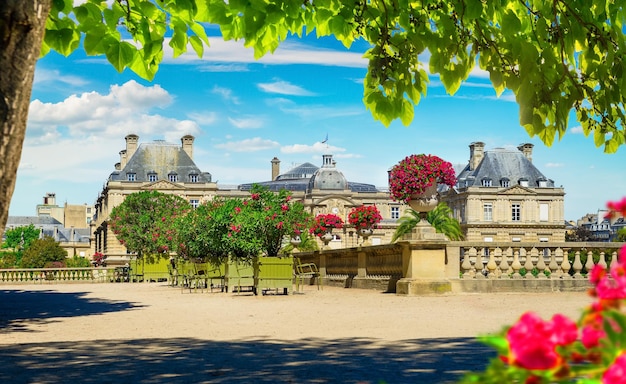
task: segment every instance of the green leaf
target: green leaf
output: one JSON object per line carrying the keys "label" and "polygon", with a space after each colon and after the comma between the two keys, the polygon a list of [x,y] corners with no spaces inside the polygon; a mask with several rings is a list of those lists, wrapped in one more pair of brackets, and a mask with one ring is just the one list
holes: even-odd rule
{"label": "green leaf", "polygon": [[189,41],[192,47],[200,59],[203,56],[204,46],[202,41],[196,36],[189,36]]}
{"label": "green leaf", "polygon": [[134,60],[137,50],[134,46],[127,42],[123,42],[111,41],[106,49],[105,53],[107,58],[117,71],[121,72]]}
{"label": "green leaf", "polygon": [[402,123],[406,126],[411,125],[409,124],[413,121],[414,115],[414,108],[413,104],[409,101],[405,99],[402,99],[401,111],[400,116]]}

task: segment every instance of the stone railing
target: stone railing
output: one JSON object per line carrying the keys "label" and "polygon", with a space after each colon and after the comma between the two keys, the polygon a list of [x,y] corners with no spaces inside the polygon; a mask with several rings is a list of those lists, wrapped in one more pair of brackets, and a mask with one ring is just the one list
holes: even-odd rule
{"label": "stone railing", "polygon": [[[584,290],[590,287],[586,274],[597,264],[608,266],[617,259],[622,243],[590,242],[532,243],[511,242],[507,243],[469,242],[406,241],[395,244],[297,253],[302,262],[314,262],[320,269],[320,273],[326,284],[363,288],[375,288],[395,291],[394,284],[400,279],[410,277],[411,251],[442,250],[444,257],[435,260],[434,270],[439,269],[435,279],[450,281],[452,291],[485,292],[489,291],[560,290]],[[416,256],[415,264],[419,264],[420,256]],[[434,267],[429,260],[428,268]]]}
{"label": "stone railing", "polygon": [[87,267],[85,268],[43,268],[21,269],[0,269],[0,284],[7,283],[13,284],[16,283],[49,283],[60,282],[64,283],[73,282],[104,282],[123,281],[125,278],[120,268],[108,267]]}

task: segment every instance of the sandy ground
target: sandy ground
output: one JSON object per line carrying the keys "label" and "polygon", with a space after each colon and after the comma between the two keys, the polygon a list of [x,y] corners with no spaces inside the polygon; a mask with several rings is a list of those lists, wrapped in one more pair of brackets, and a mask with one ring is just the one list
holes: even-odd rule
{"label": "sandy ground", "polygon": [[438,296],[404,297],[368,290],[307,286],[298,294],[255,296],[249,293],[192,293],[162,283],[140,284],[68,284],[0,286],[0,383],[51,383],[75,381],[81,383],[378,383],[447,383],[456,381],[464,371],[482,369],[494,352],[474,339],[478,335],[492,333],[513,322],[525,311],[532,310],[547,318],[558,311],[576,319],[581,309],[591,302],[585,293],[453,294]]}

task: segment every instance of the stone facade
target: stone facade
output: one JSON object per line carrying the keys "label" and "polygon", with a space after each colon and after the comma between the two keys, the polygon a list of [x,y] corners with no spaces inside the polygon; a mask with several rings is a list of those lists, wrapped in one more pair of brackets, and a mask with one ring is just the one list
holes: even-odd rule
{"label": "stone facade", "polygon": [[[327,213],[337,214],[346,222],[350,209],[360,205],[376,205],[384,219],[369,240],[372,245],[388,244],[407,205],[391,200],[388,191],[368,184],[349,181],[343,175],[330,154],[323,155],[321,167],[306,162],[281,174],[279,158],[274,157],[270,162],[270,180],[247,183],[231,189],[221,188],[211,180],[211,175],[198,169],[193,161],[193,136],[183,136],[181,145],[159,142],[139,144],[137,135],[127,135],[126,148],[120,152],[120,158],[97,200],[93,225],[93,250],[105,253],[111,262],[126,260],[128,256],[125,249],[107,228],[110,211],[132,193],[152,189],[181,196],[196,206],[217,196],[228,197],[246,197],[253,184],[264,185],[272,190],[289,189],[294,199],[302,202],[312,214]],[[563,188],[555,188],[552,181],[546,178],[531,164],[532,144],[521,145],[520,151],[484,151],[483,143],[472,143],[470,162],[460,173],[456,187],[443,192],[441,198],[451,206],[469,241],[563,241],[565,232],[563,214]],[[334,231],[335,239],[328,245],[334,249],[359,246],[363,241],[351,227]],[[491,219],[486,221],[485,210],[489,203],[492,207]],[[512,211],[519,208],[518,220],[513,220]]]}
{"label": "stone facade", "polygon": [[564,197],[565,193],[563,187],[555,187],[554,182],[543,175],[532,163],[532,144],[523,144],[517,150],[497,149],[490,151],[484,151],[484,142],[475,142],[470,145],[470,157],[468,165],[458,173],[457,185],[443,193],[443,199],[450,207],[461,224],[467,241],[549,242],[561,242],[565,240]]}

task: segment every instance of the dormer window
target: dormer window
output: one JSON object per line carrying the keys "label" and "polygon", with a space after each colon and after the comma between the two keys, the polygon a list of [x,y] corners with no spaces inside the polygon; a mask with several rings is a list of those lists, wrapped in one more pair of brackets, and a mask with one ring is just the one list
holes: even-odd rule
{"label": "dormer window", "polygon": [[127,173],[127,181],[133,182],[136,181],[136,174],[134,173]]}
{"label": "dormer window", "polygon": [[528,179],[522,178],[523,179],[519,179],[519,182],[518,180],[520,186],[524,187],[528,187],[529,185],[529,183]]}
{"label": "dormer window", "polygon": [[537,180],[538,186],[538,187],[542,188],[546,188],[547,186],[547,180],[542,178]]}
{"label": "dormer window", "polygon": [[510,180],[508,178],[504,178],[500,180],[500,186],[506,188],[508,188],[510,185]]}
{"label": "dormer window", "polygon": [[178,175],[175,173],[172,173],[168,174],[168,180],[171,182],[177,182],[178,180]]}
{"label": "dormer window", "polygon": [[491,187],[492,185],[492,180],[487,178],[485,178],[481,180],[481,185],[484,187]]}
{"label": "dormer window", "polygon": [[199,176],[196,174],[190,174],[189,177],[189,181],[192,183],[197,183],[199,180]]}
{"label": "dormer window", "polygon": [[151,182],[156,182],[158,178],[157,174],[154,172],[152,172],[148,174],[148,181]]}

